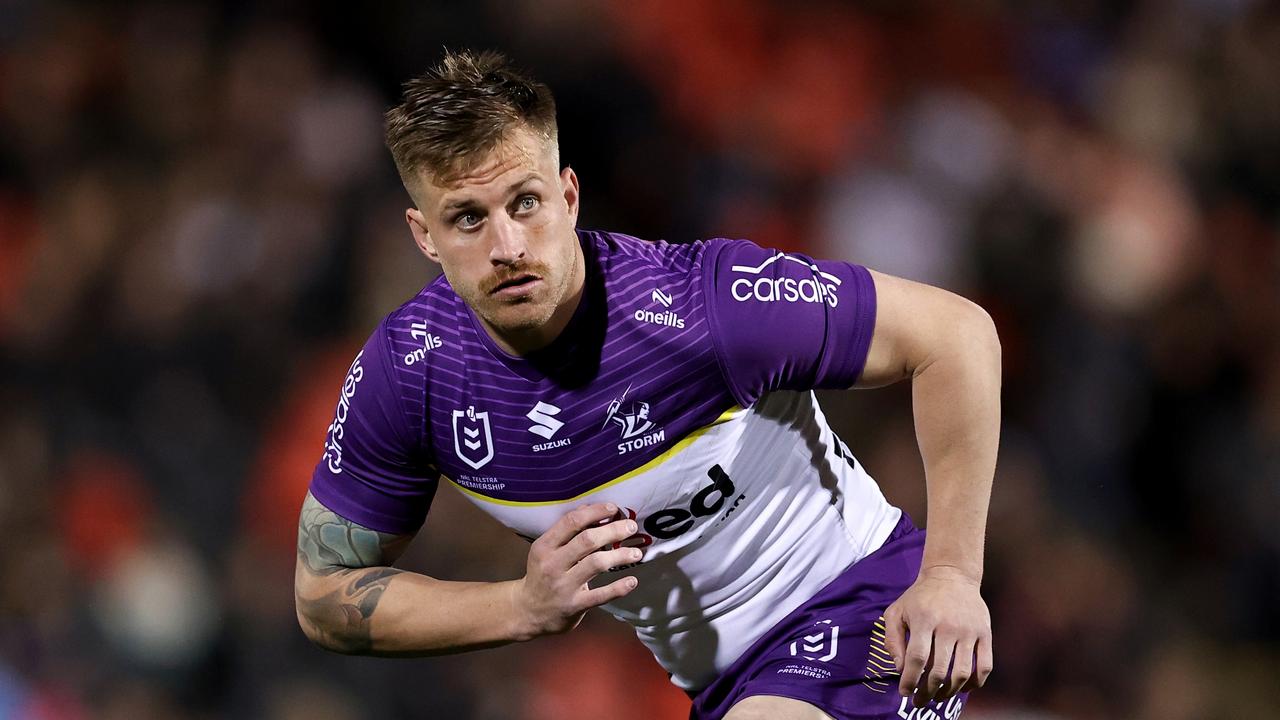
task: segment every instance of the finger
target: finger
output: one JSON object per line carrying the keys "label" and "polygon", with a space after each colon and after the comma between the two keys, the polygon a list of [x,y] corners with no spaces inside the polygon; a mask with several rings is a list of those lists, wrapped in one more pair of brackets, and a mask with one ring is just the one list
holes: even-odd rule
{"label": "finger", "polygon": [[992,639],[989,634],[985,633],[979,637],[975,647],[976,665],[975,670],[968,684],[968,689],[975,689],[983,686],[993,669],[993,658]]}
{"label": "finger", "polygon": [[924,670],[924,676],[917,688],[916,694],[913,700],[915,707],[922,708],[936,697],[944,683],[950,667],[951,660],[955,647],[954,635],[948,634],[935,630],[930,655],[930,659]]}
{"label": "finger", "polygon": [[929,665],[931,659],[933,627],[928,626],[908,628],[907,641],[903,656],[903,669],[900,681],[900,694],[905,697],[910,696],[920,687],[924,684],[921,677]]}
{"label": "finger", "polygon": [[584,609],[596,607],[618,599],[632,592],[638,586],[638,580],[633,576],[627,576],[602,587],[583,591],[579,597],[580,607]]}
{"label": "finger", "polygon": [[638,526],[634,520],[626,519],[616,521],[597,527],[590,527],[581,531],[576,537],[557,552],[564,554],[563,560],[567,567],[579,562],[584,558],[614,543],[622,541],[636,533]]}
{"label": "finger", "polygon": [[598,575],[607,571],[611,568],[618,568],[638,562],[643,556],[642,551],[636,548],[621,548],[616,550],[602,551],[597,551],[584,558],[571,568],[569,572],[569,580],[576,585],[585,584]]}
{"label": "finger", "polygon": [[575,538],[581,531],[613,516],[618,512],[617,505],[610,503],[591,504],[576,508],[564,515],[551,526],[539,539],[553,549],[560,548]]}
{"label": "finger", "polygon": [[957,642],[949,676],[935,697],[939,701],[947,699],[962,691],[966,688],[973,673],[974,659],[974,649],[977,638],[964,638]]}
{"label": "finger", "polygon": [[885,637],[885,646],[893,660],[895,669],[901,673],[903,669],[903,660],[906,626],[902,621],[902,616],[898,607],[895,603],[889,607],[882,616],[884,621]]}

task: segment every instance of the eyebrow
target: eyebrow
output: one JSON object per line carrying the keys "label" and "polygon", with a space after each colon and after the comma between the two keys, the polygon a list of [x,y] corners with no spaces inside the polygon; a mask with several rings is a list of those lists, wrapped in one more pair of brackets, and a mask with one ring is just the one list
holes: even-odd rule
{"label": "eyebrow", "polygon": [[[451,210],[474,207],[478,204],[471,198],[452,200],[442,207],[442,212],[447,212]],[[522,178],[508,186],[507,191],[509,193],[520,188],[532,181],[540,179],[537,172],[530,172]]]}

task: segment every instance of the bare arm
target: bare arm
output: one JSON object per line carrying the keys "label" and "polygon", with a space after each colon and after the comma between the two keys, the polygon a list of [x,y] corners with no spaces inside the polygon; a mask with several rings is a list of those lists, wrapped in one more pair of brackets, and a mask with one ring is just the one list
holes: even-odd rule
{"label": "bare arm", "polygon": [[492,583],[445,581],[390,567],[413,537],[378,532],[340,517],[307,493],[300,516],[295,581],[296,612],[303,631],[317,645],[339,653],[390,656],[436,655],[492,647],[571,629],[588,609],[629,593],[635,584],[627,577],[603,588],[589,589],[585,583],[608,567],[634,562],[630,548],[599,553],[596,549],[629,536],[625,522],[598,525],[617,511],[591,505],[569,513],[533,545],[527,575],[519,580]]}
{"label": "bare arm", "polygon": [[[876,326],[866,366],[858,386],[873,387],[911,378],[916,434],[925,468],[928,497],[928,533],[919,580],[886,614],[891,647],[904,672],[901,689],[907,695],[919,683],[924,699],[946,697],[969,687],[981,686],[991,669],[990,622],[986,607],[977,592],[982,578],[984,536],[999,435],[1000,414],[1001,353],[992,319],[979,306],[944,290],[873,272],[878,302]],[[944,683],[953,649],[956,660],[950,683]],[[909,645],[901,635],[904,629],[912,631]],[[935,650],[942,660],[927,661]],[[975,649],[978,657],[977,668],[972,667]]]}
{"label": "bare arm", "polygon": [[924,560],[924,568],[952,568],[977,583],[982,579],[983,541],[1000,428],[1001,350],[993,322],[981,307],[947,291],[872,271],[878,298],[877,322],[865,370],[856,386],[876,387],[911,378],[916,433],[928,483],[929,531]]}

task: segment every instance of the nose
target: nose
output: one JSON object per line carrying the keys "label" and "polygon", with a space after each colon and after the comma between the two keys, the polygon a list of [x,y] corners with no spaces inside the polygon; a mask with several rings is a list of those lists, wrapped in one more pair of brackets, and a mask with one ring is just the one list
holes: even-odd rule
{"label": "nose", "polygon": [[526,258],[527,244],[523,229],[520,225],[509,218],[503,217],[491,223],[492,241],[490,256],[491,262],[496,265],[510,265],[518,263]]}

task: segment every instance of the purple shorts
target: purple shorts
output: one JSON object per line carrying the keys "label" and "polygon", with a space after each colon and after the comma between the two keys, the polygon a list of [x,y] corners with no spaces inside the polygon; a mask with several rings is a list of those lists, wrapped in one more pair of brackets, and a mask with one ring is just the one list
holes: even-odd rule
{"label": "purple shorts", "polygon": [[906,512],[882,547],[852,565],[810,599],[771,628],[711,684],[694,696],[689,720],[715,720],[723,717],[735,703],[751,695],[776,695],[808,702],[837,720],[907,719],[912,720],[953,720],[960,716],[968,693],[917,710],[897,692],[899,676],[884,645],[884,611],[915,581],[922,558],[925,532],[915,527]]}

